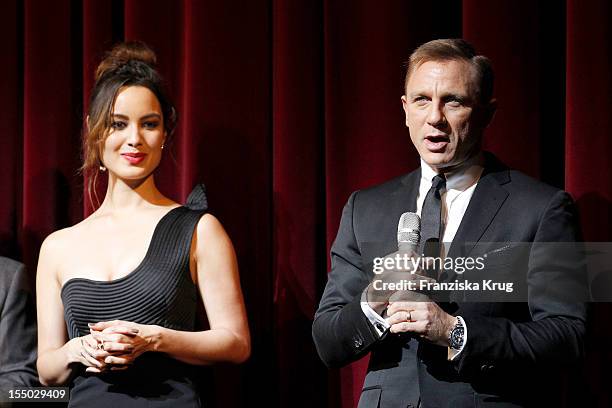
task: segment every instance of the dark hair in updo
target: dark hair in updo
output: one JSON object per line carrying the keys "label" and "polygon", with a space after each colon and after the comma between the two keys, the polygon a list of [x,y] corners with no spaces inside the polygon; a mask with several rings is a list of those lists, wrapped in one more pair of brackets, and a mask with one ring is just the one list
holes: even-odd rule
{"label": "dark hair in updo", "polygon": [[103,143],[111,130],[113,108],[118,92],[128,86],[140,86],[148,88],[158,99],[162,111],[164,128],[169,139],[176,127],[177,115],[175,108],[165,92],[162,78],[155,68],[156,62],[156,55],[144,42],[123,42],[115,46],[106,56],[97,68],[95,75],[95,83],[90,96],[87,123],[83,140],[83,164],[81,170],[88,176],[88,193],[91,201],[92,190],[94,195],[99,167],[103,164],[101,160],[101,152]]}

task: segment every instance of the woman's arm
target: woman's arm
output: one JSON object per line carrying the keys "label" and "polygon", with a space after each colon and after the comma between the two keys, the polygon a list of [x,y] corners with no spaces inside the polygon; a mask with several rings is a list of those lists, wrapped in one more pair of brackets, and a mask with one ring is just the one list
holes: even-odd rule
{"label": "woman's arm", "polygon": [[[223,361],[239,363],[244,361],[250,356],[250,338],[244,303],[241,290],[235,253],[231,242],[220,223],[214,216],[207,214],[200,219],[192,245],[192,262],[197,268],[197,284],[203,300],[210,326],[209,330],[198,332],[177,331],[157,326],[143,325],[122,321],[102,322],[93,326],[95,338],[104,342],[104,348],[112,354],[126,343],[131,344],[133,348],[132,353],[107,357],[106,363],[123,365],[131,363],[139,355],[147,351],[163,352],[178,360],[192,364],[202,365]],[[129,329],[138,329],[138,333],[129,333]]]}
{"label": "woman's arm", "polygon": [[97,372],[104,368],[104,364],[92,357],[97,354],[100,359],[108,354],[100,350],[96,351],[90,344],[95,344],[95,340],[90,335],[76,338],[68,341],[64,322],[63,307],[60,295],[61,288],[58,278],[57,267],[61,252],[57,232],[49,236],[43,243],[41,247],[36,279],[37,294],[38,352],[37,367],[40,383],[46,386],[66,384],[73,370],[73,363],[81,363],[88,367],[88,371]]}

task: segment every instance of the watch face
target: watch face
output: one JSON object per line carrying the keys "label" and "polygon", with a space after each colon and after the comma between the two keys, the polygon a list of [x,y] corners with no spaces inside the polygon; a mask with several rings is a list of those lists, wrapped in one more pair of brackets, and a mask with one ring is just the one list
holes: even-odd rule
{"label": "watch face", "polygon": [[450,338],[450,344],[451,348],[456,349],[460,349],[463,344],[464,338],[464,330],[463,326],[457,326],[451,331]]}

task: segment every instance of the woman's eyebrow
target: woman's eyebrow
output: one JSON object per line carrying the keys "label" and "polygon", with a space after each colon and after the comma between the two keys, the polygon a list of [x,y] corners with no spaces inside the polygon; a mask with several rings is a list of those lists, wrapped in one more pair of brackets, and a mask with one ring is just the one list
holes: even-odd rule
{"label": "woman's eyebrow", "polygon": [[[141,120],[152,118],[156,118],[161,119],[161,115],[159,113],[153,112],[142,116],[140,119]],[[116,118],[125,120],[129,120],[129,117],[126,115],[116,113],[111,116],[114,118]]]}
{"label": "woman's eyebrow", "polygon": [[148,119],[153,118],[161,119],[161,115],[157,113],[150,113],[141,117],[140,120]]}

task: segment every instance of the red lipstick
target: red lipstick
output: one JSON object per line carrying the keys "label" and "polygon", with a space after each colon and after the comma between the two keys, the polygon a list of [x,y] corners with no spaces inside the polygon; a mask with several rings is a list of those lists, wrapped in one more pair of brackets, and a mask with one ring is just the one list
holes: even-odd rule
{"label": "red lipstick", "polygon": [[134,153],[124,153],[120,155],[127,160],[130,164],[135,165],[136,165],[143,161],[146,155],[145,153],[136,152]]}

